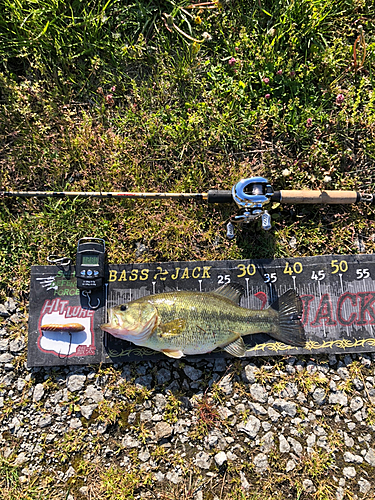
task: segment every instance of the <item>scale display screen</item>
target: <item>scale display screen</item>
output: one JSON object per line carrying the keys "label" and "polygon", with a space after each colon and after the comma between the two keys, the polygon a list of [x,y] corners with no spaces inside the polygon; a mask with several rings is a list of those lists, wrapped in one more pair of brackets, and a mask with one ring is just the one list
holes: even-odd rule
{"label": "scale display screen", "polygon": [[86,265],[95,266],[99,265],[99,255],[95,254],[83,254],[82,257],[82,265]]}

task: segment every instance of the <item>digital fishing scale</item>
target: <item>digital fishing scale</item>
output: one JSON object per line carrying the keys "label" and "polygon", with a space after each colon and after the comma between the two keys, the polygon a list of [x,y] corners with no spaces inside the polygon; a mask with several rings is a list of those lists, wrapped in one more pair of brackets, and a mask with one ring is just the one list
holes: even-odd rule
{"label": "digital fishing scale", "polygon": [[105,274],[105,241],[99,238],[85,237],[78,241],[76,256],[76,269],[77,287],[79,290],[90,291],[102,287]]}

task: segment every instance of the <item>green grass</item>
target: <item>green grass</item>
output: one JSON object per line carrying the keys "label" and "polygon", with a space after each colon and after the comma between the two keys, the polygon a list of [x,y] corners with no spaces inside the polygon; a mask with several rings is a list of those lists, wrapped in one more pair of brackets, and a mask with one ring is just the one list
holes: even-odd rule
{"label": "green grass", "polygon": [[[241,0],[215,2],[212,9],[189,8],[191,1],[151,0],[118,1],[2,0],[0,8],[0,190],[111,190],[204,192],[211,188],[229,189],[240,178],[259,174],[268,178],[276,189],[323,188],[375,191],[375,95],[374,91],[375,53],[375,5],[364,0],[260,0],[254,3]],[[288,207],[274,206],[272,232],[262,232],[257,222],[238,232],[234,241],[225,240],[225,226],[234,208],[182,202],[145,201],[0,199],[0,299],[12,294],[27,299],[30,265],[44,264],[51,253],[74,257],[77,240],[86,235],[106,238],[110,263],[159,261],[281,257],[285,256],[358,253],[356,238],[360,233],[369,254],[375,251],[374,208],[364,206],[296,207],[294,214]],[[101,498],[130,498],[147,485],[131,474],[120,485],[121,470],[114,466],[108,472],[100,471],[90,483]],[[1,484],[8,498],[55,498],[57,494],[40,483],[19,483],[20,469],[3,459]],[[327,455],[300,466],[299,471],[318,478],[321,484],[314,499],[332,498],[329,480],[324,476],[332,458]],[[241,490],[238,475],[232,472],[233,492],[228,498],[269,498],[276,479],[272,474],[263,482],[255,478],[256,489],[249,495]],[[97,412],[104,420],[126,421],[126,408],[101,406]],[[287,492],[299,498],[302,490],[297,474],[288,478],[281,474]],[[179,400],[168,400],[169,419],[173,422],[180,414]],[[149,395],[132,393],[132,383],[121,388],[126,397],[143,399]],[[302,390],[310,390],[304,372],[297,381]],[[136,257],[137,243],[146,244],[147,252]],[[164,498],[182,497],[175,491],[165,491]],[[148,430],[139,426],[139,439],[146,439]],[[260,380],[268,374],[258,373]],[[342,102],[335,101],[342,94]]]}

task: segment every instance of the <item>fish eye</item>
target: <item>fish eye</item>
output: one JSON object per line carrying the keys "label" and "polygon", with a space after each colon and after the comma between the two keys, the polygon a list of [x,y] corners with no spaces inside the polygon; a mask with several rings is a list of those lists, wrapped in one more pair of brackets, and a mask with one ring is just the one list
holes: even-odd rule
{"label": "fish eye", "polygon": [[127,309],[127,305],[123,304],[125,305],[121,305],[120,310],[122,311],[126,311]]}

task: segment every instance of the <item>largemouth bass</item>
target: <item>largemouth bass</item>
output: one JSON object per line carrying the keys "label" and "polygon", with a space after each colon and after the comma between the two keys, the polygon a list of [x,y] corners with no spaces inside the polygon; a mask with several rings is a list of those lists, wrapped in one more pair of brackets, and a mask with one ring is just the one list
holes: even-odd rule
{"label": "largemouth bass", "polygon": [[277,340],[290,345],[303,346],[306,341],[304,329],[300,321],[302,310],[301,300],[294,290],[290,289],[280,297],[266,310],[251,310],[239,306],[243,288],[237,284],[227,284],[212,292],[191,292],[183,291],[163,293],[146,296],[108,310],[109,322],[101,325],[101,329],[116,337],[163,353],[172,358],[180,358],[184,356],[208,353],[219,347],[236,357],[244,356],[246,348],[242,337],[249,334],[266,333]]}

